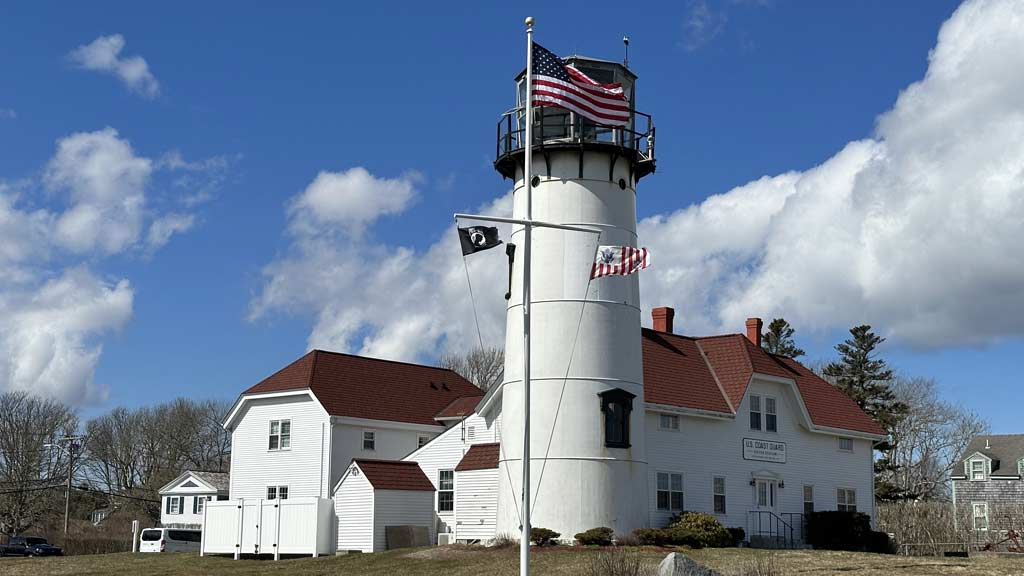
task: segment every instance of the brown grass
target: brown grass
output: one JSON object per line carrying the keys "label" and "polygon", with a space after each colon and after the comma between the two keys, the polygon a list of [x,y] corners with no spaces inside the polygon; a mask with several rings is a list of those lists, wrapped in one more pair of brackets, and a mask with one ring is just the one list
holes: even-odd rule
{"label": "brown grass", "polygon": [[[208,575],[355,576],[513,576],[518,574],[518,549],[493,550],[466,546],[452,546],[442,548],[400,550],[379,554],[356,554],[334,557],[286,559],[281,561],[245,559],[237,562],[228,557],[200,557],[194,554],[116,554],[36,559],[0,558],[0,573],[4,576],[203,576]],[[780,573],[787,576],[800,575],[852,574],[856,576],[1007,576],[1024,574],[1024,557],[991,556],[966,559],[916,558],[858,553],[815,551],[780,551],[771,554]],[[593,555],[601,553],[601,549],[554,547],[535,551],[532,555],[533,573],[539,575],[580,575],[590,566]],[[747,549],[711,549],[686,552],[697,560],[732,576],[759,556],[769,552]],[[667,553],[664,549],[642,547],[638,549],[646,566],[656,566]]]}

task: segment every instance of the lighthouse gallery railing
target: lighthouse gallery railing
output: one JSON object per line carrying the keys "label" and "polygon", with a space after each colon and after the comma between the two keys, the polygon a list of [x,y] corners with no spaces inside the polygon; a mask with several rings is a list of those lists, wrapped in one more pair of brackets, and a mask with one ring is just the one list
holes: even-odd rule
{"label": "lighthouse gallery railing", "polygon": [[[589,143],[599,143],[615,145],[636,151],[638,162],[653,162],[655,158],[655,129],[652,118],[649,114],[637,111],[633,111],[633,121],[630,128],[615,128],[596,125],[570,111],[535,106],[534,117],[533,145]],[[496,160],[523,149],[525,141],[524,108],[518,107],[504,113],[497,125]]]}

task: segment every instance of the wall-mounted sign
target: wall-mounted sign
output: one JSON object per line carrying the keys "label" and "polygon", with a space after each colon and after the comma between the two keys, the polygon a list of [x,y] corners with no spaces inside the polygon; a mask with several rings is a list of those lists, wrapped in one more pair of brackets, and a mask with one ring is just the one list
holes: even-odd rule
{"label": "wall-mounted sign", "polygon": [[743,440],[743,459],[748,460],[782,463],[786,463],[786,444],[782,442],[745,438]]}

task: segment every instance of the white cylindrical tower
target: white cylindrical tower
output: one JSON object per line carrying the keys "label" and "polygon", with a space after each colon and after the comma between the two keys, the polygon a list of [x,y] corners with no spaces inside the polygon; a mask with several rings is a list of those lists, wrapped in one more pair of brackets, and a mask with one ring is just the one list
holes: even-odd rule
{"label": "white cylindrical tower", "polygon": [[[646,458],[638,275],[606,277],[587,283],[597,244],[637,246],[636,181],[654,171],[654,129],[649,116],[634,111],[630,129],[600,127],[564,109],[536,107],[534,114],[532,165],[532,214],[533,220],[598,229],[600,235],[546,228],[533,228],[531,282],[531,526],[556,530],[565,540],[586,529],[605,526],[622,535],[649,523],[648,472]],[[523,361],[522,258],[517,258],[513,267],[511,298],[508,304],[502,413],[498,534],[518,535],[520,523],[523,440]],[[514,218],[525,218],[523,101],[525,74],[520,74],[518,108],[506,114],[499,125],[497,171],[514,181]],[[601,83],[620,82],[633,103],[635,76],[621,64],[574,56],[566,61]],[[521,246],[525,235],[522,227],[516,227],[510,240]]]}

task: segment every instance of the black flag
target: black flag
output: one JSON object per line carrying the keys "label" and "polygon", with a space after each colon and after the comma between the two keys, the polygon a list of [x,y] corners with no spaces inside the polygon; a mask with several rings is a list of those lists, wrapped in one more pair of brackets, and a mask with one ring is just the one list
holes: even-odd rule
{"label": "black flag", "polygon": [[463,255],[467,255],[492,248],[503,243],[498,237],[498,229],[495,227],[488,227],[474,226],[476,227],[458,228]]}

